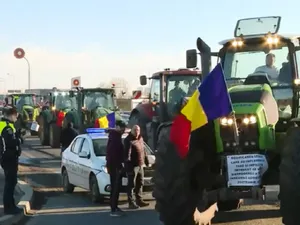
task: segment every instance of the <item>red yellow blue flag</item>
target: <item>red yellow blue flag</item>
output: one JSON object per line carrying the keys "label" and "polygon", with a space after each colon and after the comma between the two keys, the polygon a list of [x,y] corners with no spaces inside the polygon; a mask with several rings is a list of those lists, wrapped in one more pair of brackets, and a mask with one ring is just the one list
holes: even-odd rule
{"label": "red yellow blue flag", "polygon": [[196,90],[186,104],[182,109],[179,115],[176,116],[173,122],[170,133],[170,140],[177,146],[180,157],[184,158],[188,154],[189,146],[189,141],[191,132],[205,125],[210,121],[214,120],[221,117],[229,115],[232,111],[232,106],[230,97],[227,88],[222,67],[220,62],[203,81],[201,85]]}

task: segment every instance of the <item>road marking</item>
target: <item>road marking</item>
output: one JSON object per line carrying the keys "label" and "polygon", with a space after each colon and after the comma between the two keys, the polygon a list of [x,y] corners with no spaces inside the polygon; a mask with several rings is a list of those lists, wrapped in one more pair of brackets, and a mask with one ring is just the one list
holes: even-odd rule
{"label": "road marking", "polygon": [[21,157],[22,156],[29,158],[36,158],[36,156],[29,151],[22,151]]}
{"label": "road marking", "polygon": [[96,212],[94,213],[105,212],[110,212],[110,208],[109,206],[97,207],[82,207],[78,208],[78,207],[71,208],[67,208],[63,206],[56,206],[56,208],[45,209],[41,209],[35,213],[39,215],[44,214],[62,214],[87,213]]}

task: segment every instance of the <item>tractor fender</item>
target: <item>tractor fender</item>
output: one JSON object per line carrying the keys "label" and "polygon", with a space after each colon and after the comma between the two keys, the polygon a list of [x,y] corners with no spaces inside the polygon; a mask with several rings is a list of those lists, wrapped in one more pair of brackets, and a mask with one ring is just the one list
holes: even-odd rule
{"label": "tractor fender", "polygon": [[66,113],[64,118],[64,122],[66,121],[71,122],[73,123],[75,128],[79,128],[80,119],[79,116],[78,112],[74,110],[71,110]]}
{"label": "tractor fender", "polygon": [[162,123],[158,126],[156,133],[156,140],[158,140],[159,135],[162,129],[163,128],[168,127],[172,125],[173,121],[170,121]]}
{"label": "tractor fender", "polygon": [[150,103],[144,103],[146,104],[141,104],[137,105],[137,107],[133,109],[130,115],[130,117],[131,117],[136,114],[139,114],[142,120],[146,122],[146,123],[152,121],[152,117],[154,116],[153,108],[152,110],[153,105]]}
{"label": "tractor fender", "polygon": [[53,113],[49,110],[45,110],[41,112],[39,116],[44,118],[45,120],[43,121],[45,121],[49,124],[56,119],[55,118],[55,117]]}

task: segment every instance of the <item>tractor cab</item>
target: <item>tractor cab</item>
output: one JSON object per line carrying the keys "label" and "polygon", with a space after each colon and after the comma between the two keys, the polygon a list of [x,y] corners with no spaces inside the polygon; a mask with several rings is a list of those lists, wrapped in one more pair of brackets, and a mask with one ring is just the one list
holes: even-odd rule
{"label": "tractor cab", "polygon": [[79,116],[80,124],[80,131],[84,132],[85,128],[97,126],[97,122],[99,118],[106,116],[108,114],[115,112],[116,120],[121,120],[121,118],[118,107],[116,105],[115,96],[115,92],[113,88],[93,88],[83,89],[84,88],[74,91],[70,91],[71,95],[78,94],[77,98],[78,110],[80,114]]}
{"label": "tractor cab", "polygon": [[[202,39],[198,37],[197,44],[198,49],[202,57],[210,58],[211,55],[217,55],[219,60],[222,64],[227,85],[233,103],[240,103],[248,99],[248,103],[258,101],[261,97],[262,92],[259,90],[254,90],[256,85],[266,84],[277,104],[276,110],[279,114],[274,116],[279,118],[276,126],[276,130],[281,131],[286,131],[290,119],[298,117],[298,113],[299,101],[297,95],[294,95],[297,91],[299,87],[298,70],[299,72],[299,61],[300,55],[299,53],[300,47],[299,43],[300,39],[300,35],[282,35],[278,34],[281,18],[275,16],[271,17],[263,17],[238,20],[234,33],[234,38],[225,40],[219,43],[223,46],[218,54],[210,54],[210,49]],[[197,54],[196,50],[187,50],[187,64],[191,69],[197,65]],[[203,67],[209,67],[208,63]]]}
{"label": "tractor cab", "polygon": [[147,81],[151,79],[151,87],[149,97],[149,101],[146,103],[140,104],[132,110],[129,120],[129,125],[132,126],[138,124],[141,128],[142,135],[152,149],[155,149],[156,143],[156,133],[160,124],[164,122],[171,122],[173,117],[177,114],[182,106],[198,87],[201,81],[201,73],[197,68],[191,69],[185,69],[172,70],[168,69],[155,73],[150,78],[144,75],[140,77],[140,85],[147,85]]}
{"label": "tractor cab", "polygon": [[34,94],[10,94],[5,98],[6,106],[9,107],[16,107],[17,110],[19,114],[17,124],[16,122],[16,127],[20,128],[29,129],[30,129],[32,122],[36,120],[39,115],[39,110],[36,104],[36,95]]}
{"label": "tractor cab", "polygon": [[50,94],[50,105],[52,110],[63,111],[73,110],[77,110],[77,105],[76,96],[71,96],[68,91],[65,91],[61,90],[59,91],[55,91],[51,93]]}

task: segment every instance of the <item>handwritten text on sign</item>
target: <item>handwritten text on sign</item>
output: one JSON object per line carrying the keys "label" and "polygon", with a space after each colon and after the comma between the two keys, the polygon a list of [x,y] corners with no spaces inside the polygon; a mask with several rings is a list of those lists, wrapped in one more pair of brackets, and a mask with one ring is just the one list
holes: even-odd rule
{"label": "handwritten text on sign", "polygon": [[227,156],[228,181],[228,186],[257,186],[261,184],[261,178],[268,168],[268,164],[265,156],[264,155],[256,154],[244,154],[242,155],[237,155]]}

